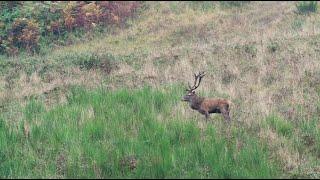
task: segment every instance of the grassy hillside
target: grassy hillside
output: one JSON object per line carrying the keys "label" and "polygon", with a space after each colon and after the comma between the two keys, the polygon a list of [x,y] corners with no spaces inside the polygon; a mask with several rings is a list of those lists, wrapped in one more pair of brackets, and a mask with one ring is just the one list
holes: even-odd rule
{"label": "grassy hillside", "polygon": [[[277,168],[268,160],[269,153],[265,145],[260,144],[257,138],[253,138],[242,128],[232,128],[231,138],[217,132],[217,128],[211,124],[204,130],[197,129],[196,120],[187,120],[179,114],[172,114],[171,109],[178,105],[182,88],[166,88],[166,92],[145,87],[141,89],[130,91],[122,89],[115,92],[110,92],[104,89],[93,91],[86,91],[80,88],[72,88],[66,104],[57,106],[47,112],[42,103],[32,99],[26,106],[23,117],[24,121],[10,131],[1,119],[1,140],[2,154],[1,175],[7,177],[30,178],[34,177],[41,178],[137,178],[200,178],[271,177],[275,177]],[[227,130],[221,123],[220,128]]]}
{"label": "grassy hillside", "polygon": [[[207,2],[146,2],[137,17],[129,21],[127,26],[115,28],[106,33],[88,34],[73,45],[48,49],[37,55],[21,55],[14,57],[1,56],[0,67],[0,104],[1,110],[0,159],[0,177],[92,177],[134,177],[138,178],[201,177],[223,178],[232,177],[261,177],[320,178],[320,136],[320,58],[320,16],[318,12],[305,15],[297,13],[296,2],[250,2],[245,3]],[[192,110],[184,103],[180,101],[187,83],[193,81],[193,73],[204,70],[207,74],[197,92],[203,96],[229,98],[233,103],[231,114],[233,121],[230,127],[226,125],[220,115],[211,115],[211,120],[206,122],[203,116]],[[130,171],[130,159],[135,166]]]}

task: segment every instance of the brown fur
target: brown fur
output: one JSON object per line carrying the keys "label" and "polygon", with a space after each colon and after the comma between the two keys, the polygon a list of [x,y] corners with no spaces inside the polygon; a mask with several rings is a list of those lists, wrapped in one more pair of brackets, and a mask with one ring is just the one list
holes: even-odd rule
{"label": "brown fur", "polygon": [[199,97],[193,92],[189,93],[183,98],[184,101],[188,101],[191,108],[198,111],[200,113],[206,116],[206,121],[209,117],[209,114],[214,113],[221,113],[226,121],[229,122],[231,121],[230,114],[230,101],[223,99],[219,99],[207,98]]}
{"label": "brown fur", "polygon": [[[202,114],[204,114],[206,118],[206,121],[209,117],[209,114],[214,113],[221,113],[227,122],[231,122],[231,119],[229,114],[230,112],[230,101],[223,99],[217,99],[209,98],[199,97],[196,95],[194,90],[200,85],[201,79],[205,76],[204,72],[197,74],[199,75],[194,74],[195,79],[194,84],[192,87],[189,84],[189,89],[187,89],[187,94],[181,99],[184,101],[188,101],[190,106],[193,110],[196,110]],[[197,82],[198,80],[198,84],[197,86]]]}

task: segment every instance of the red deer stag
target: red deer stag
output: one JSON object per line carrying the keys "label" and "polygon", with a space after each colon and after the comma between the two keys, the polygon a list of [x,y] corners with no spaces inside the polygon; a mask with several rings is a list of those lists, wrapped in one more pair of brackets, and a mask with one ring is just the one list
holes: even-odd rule
{"label": "red deer stag", "polygon": [[[193,110],[196,110],[202,114],[204,114],[206,118],[207,121],[210,113],[221,113],[227,122],[231,122],[231,119],[229,114],[230,108],[229,110],[230,102],[230,101],[223,99],[217,99],[200,97],[195,94],[195,89],[197,89],[202,79],[205,75],[204,72],[200,73],[200,71],[198,75],[194,74],[195,78],[194,84],[192,88],[188,82],[189,89],[186,89],[187,93],[182,99],[184,101],[188,101],[190,106]],[[199,80],[198,85],[197,84],[197,80]]]}

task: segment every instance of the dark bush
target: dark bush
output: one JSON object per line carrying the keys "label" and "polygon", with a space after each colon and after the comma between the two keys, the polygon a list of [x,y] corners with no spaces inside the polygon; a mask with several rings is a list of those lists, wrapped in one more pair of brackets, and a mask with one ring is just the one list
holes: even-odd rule
{"label": "dark bush", "polygon": [[302,2],[300,2],[296,4],[297,12],[299,14],[308,14],[313,12],[317,12],[317,1],[312,1],[308,2],[304,1]]}
{"label": "dark bush", "polygon": [[40,36],[40,32],[38,24],[34,21],[32,20],[28,20],[24,18],[20,19],[17,19],[13,22],[12,27],[9,31],[8,36],[8,42],[15,47],[19,48],[23,48],[27,50],[28,52],[32,52],[38,49],[38,44]]}
{"label": "dark bush", "polygon": [[225,6],[226,7],[240,7],[246,4],[250,3],[250,1],[220,1],[221,5]]}

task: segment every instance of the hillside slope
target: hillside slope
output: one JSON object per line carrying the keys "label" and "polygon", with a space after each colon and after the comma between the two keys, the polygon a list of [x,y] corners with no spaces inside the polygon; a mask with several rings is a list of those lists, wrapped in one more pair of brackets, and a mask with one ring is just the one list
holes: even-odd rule
{"label": "hillside slope", "polygon": [[[204,70],[207,74],[198,90],[199,95],[228,98],[233,102],[232,115],[234,126],[242,127],[269,147],[271,159],[278,162],[285,177],[319,177],[320,139],[320,60],[320,16],[318,12],[305,17],[295,13],[295,2],[250,2],[237,7],[227,7],[218,2],[203,4],[195,2],[147,2],[145,9],[137,18],[129,22],[128,27],[119,28],[111,34],[98,35],[89,41],[55,49],[50,53],[43,55],[13,57],[2,62],[1,90],[0,94],[3,117],[9,127],[14,127],[24,120],[23,113],[18,107],[24,107],[32,96],[42,100],[48,110],[58,104],[68,102],[69,85],[81,85],[93,89],[100,87],[115,91],[122,88],[135,89],[147,85],[168,93],[163,86],[176,85],[182,90],[176,96],[182,96],[184,87],[193,80],[193,73]],[[187,105],[179,102],[170,111],[189,121],[196,120],[197,127],[204,130],[208,125],[197,112],[191,111]],[[210,123],[223,128],[222,119],[219,115],[213,115]]]}

